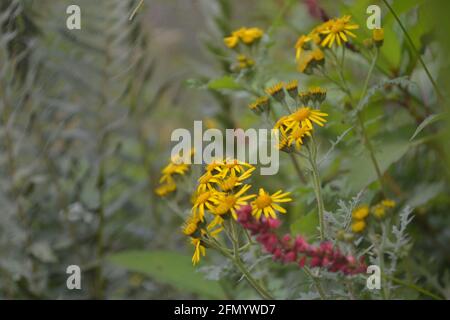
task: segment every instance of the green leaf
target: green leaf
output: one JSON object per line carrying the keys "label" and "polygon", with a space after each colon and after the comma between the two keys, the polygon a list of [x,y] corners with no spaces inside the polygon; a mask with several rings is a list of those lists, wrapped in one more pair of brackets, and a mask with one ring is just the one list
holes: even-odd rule
{"label": "green leaf", "polygon": [[444,119],[445,114],[443,113],[439,113],[441,114],[433,114],[424,119],[419,125],[410,139],[411,142],[424,128],[425,128],[431,124],[442,119]]}
{"label": "green leaf", "polygon": [[212,80],[207,84],[208,89],[219,90],[227,89],[230,90],[238,90],[242,89],[241,85],[236,82],[232,77],[228,76],[224,76],[224,77],[217,79]]}
{"label": "green leaf", "polygon": [[[353,157],[348,168],[350,172],[349,179],[350,188],[353,193],[359,192],[364,188],[377,179],[376,171],[369,155],[366,149],[364,149],[363,154],[358,157]],[[382,139],[383,143],[379,145],[377,150],[375,152],[375,157],[380,167],[382,174],[394,163],[406,154],[410,146],[410,142],[403,137],[400,138],[391,137],[390,140],[386,138]]]}
{"label": "green leaf", "polygon": [[205,279],[202,274],[197,272],[196,268],[191,264],[191,257],[180,253],[168,251],[126,251],[109,256],[108,260],[114,264],[132,271],[143,273],[148,275],[157,281],[169,284],[178,289],[214,299],[224,299],[225,295],[218,282]]}
{"label": "green leaf", "polygon": [[415,83],[411,81],[406,77],[399,77],[397,78],[384,80],[377,84],[373,86],[368,90],[366,94],[360,102],[355,110],[352,111],[352,115],[355,116],[358,111],[362,111],[363,110],[365,106],[369,104],[371,98],[378,92],[384,90],[385,85],[400,85],[406,87],[410,85],[415,85]]}
{"label": "green leaf", "polygon": [[304,236],[308,238],[312,238],[317,235],[318,231],[319,222],[318,215],[316,210],[314,210],[304,215],[291,224],[291,231],[294,235],[298,234]]}

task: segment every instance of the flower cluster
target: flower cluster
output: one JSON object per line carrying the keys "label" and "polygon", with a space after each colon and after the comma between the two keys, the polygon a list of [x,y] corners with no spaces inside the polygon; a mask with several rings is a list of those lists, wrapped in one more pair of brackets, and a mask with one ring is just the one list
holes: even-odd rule
{"label": "flower cluster", "polygon": [[244,54],[239,54],[236,59],[236,62],[231,66],[232,70],[238,71],[244,69],[251,68],[254,64],[255,63],[253,59],[250,57]]}
{"label": "flower cluster", "polygon": [[303,103],[293,112],[288,115],[280,117],[273,128],[280,130],[279,149],[287,152],[291,152],[293,148],[299,150],[304,143],[304,139],[311,136],[313,129],[313,123],[319,126],[323,126],[326,121],[328,114],[309,106],[318,106],[326,99],[326,91],[320,87],[310,88],[308,91],[298,92],[298,82],[295,80],[286,84],[282,82],[276,84],[266,89],[266,92],[277,101],[287,106],[285,90],[287,91],[288,95],[294,99],[297,103]]}
{"label": "flower cluster", "polygon": [[396,206],[395,201],[389,199],[385,199],[376,204],[370,208],[366,205],[363,205],[353,210],[352,215],[352,223],[351,228],[353,233],[361,233],[366,229],[367,225],[366,221],[370,212],[376,219],[380,219],[384,218],[387,212]]}
{"label": "flower cluster", "polygon": [[[322,47],[331,48],[335,43],[339,46],[349,41],[349,37],[355,38],[356,36],[351,30],[359,29],[358,25],[351,23],[351,16],[345,15],[344,17],[331,19],[315,27],[309,34],[300,36],[295,45],[296,55],[296,60],[298,63],[298,69],[300,72],[309,73],[316,67],[323,64],[325,57],[324,53],[321,49]],[[302,54],[305,50],[306,54]]]}
{"label": "flower cluster", "polygon": [[320,267],[332,272],[341,272],[346,275],[352,275],[365,272],[367,267],[362,256],[359,260],[352,255],[346,255],[337,248],[333,247],[332,242],[323,242],[318,245],[309,244],[301,235],[294,238],[288,233],[281,238],[274,232],[282,223],[278,220],[270,218],[255,219],[252,215],[252,208],[249,206],[243,206],[238,212],[238,221],[245,229],[249,230],[256,239],[264,248],[268,252],[273,255],[273,259],[285,263],[296,263],[301,267],[308,266],[312,268],[316,267]]}
{"label": "flower cluster", "polygon": [[[234,159],[226,159],[224,160],[216,160],[206,166],[205,172],[198,180],[198,185],[193,198],[193,204],[190,217],[186,221],[183,231],[185,235],[190,236],[195,247],[193,259],[194,264],[198,263],[200,257],[200,253],[204,253],[204,246],[201,245],[203,236],[214,237],[220,233],[223,229],[223,224],[225,220],[231,217],[236,220],[237,216],[236,212],[243,206],[247,205],[250,200],[255,199],[251,203],[253,213],[258,220],[262,214],[266,217],[276,218],[276,212],[283,213],[287,211],[277,203],[293,201],[288,197],[289,193],[284,193],[280,190],[271,195],[270,193],[261,188],[258,195],[248,193],[252,185],[246,183],[255,169],[255,167],[247,163]],[[206,213],[209,213],[209,218],[206,217]]]}
{"label": "flower cluster", "polygon": [[[162,174],[159,183],[160,185],[155,189],[155,193],[159,196],[164,197],[176,191],[177,187],[176,180],[177,176],[183,176],[189,171],[190,167],[190,161],[186,161],[182,155],[178,155],[171,158],[168,164],[162,169],[161,174]],[[194,153],[194,150],[191,150],[190,157],[192,157]]]}
{"label": "flower cluster", "polygon": [[250,28],[242,27],[241,28],[234,31],[233,31],[231,35],[224,38],[224,42],[226,46],[230,48],[234,48],[241,42],[247,45],[251,45],[257,41],[262,37],[264,33],[261,29],[254,27]]}

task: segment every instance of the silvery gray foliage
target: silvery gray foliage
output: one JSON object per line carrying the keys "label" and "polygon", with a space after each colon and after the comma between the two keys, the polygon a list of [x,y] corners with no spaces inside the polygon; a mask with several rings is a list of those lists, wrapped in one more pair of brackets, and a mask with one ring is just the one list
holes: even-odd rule
{"label": "silvery gray foliage", "polygon": [[[5,0],[0,3],[0,203],[0,298],[108,297],[119,281],[125,289],[128,284],[127,275],[110,272],[109,265],[103,261],[108,254],[123,247],[123,239],[135,246],[145,246],[151,237],[151,225],[155,222],[152,186],[155,159],[151,157],[151,142],[144,133],[153,109],[161,102],[168,87],[161,78],[150,90],[145,86],[153,80],[155,64],[146,40],[147,32],[138,17],[130,24],[127,17],[134,2],[129,0],[76,1],[82,8],[82,32],[70,32],[65,27],[67,1],[42,3],[38,9],[33,1]],[[83,291],[67,291],[65,284],[66,279],[65,268],[71,264],[80,265],[83,273]],[[134,141],[131,148],[123,150],[124,141]],[[143,225],[147,228],[145,233],[137,229]]]}

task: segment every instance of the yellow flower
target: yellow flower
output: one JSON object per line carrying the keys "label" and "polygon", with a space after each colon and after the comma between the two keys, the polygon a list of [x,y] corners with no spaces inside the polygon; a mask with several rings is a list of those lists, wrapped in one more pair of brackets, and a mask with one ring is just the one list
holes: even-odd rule
{"label": "yellow flower", "polygon": [[298,95],[300,100],[303,104],[304,105],[308,105],[308,103],[312,97],[309,91],[302,91],[304,92],[299,92],[299,94]]}
{"label": "yellow flower", "polygon": [[279,101],[283,100],[285,95],[284,90],[283,91],[284,83],[282,82],[280,82],[268,88],[265,89],[266,93],[274,98]]}
{"label": "yellow flower", "polygon": [[300,72],[305,73],[311,73],[314,68],[318,65],[322,65],[323,64],[325,60],[325,56],[323,52],[320,48],[316,48],[315,50],[309,51],[305,54],[299,59],[297,67]]}
{"label": "yellow flower", "polygon": [[274,126],[274,129],[279,129],[281,134],[285,134],[288,131],[289,119],[290,121],[289,116],[282,116],[282,117],[278,119]]}
{"label": "yellow flower", "polygon": [[320,33],[326,35],[321,44],[324,48],[327,44],[330,49],[333,45],[336,40],[337,45],[340,46],[344,43],[349,41],[347,35],[356,39],[356,35],[349,30],[354,30],[359,28],[359,26],[355,24],[350,23],[351,15],[347,15],[340,18],[330,20],[324,29],[320,31]]}
{"label": "yellow flower", "polygon": [[225,161],[216,159],[211,162],[212,163],[207,164],[206,169],[207,172],[214,173],[214,171],[218,171],[224,164],[224,162]]}
{"label": "yellow flower", "polygon": [[396,202],[392,200],[388,199],[384,199],[386,200],[381,201],[381,203],[384,207],[389,208],[394,208],[396,206]]}
{"label": "yellow flower", "polygon": [[246,44],[250,44],[259,39],[263,36],[263,32],[261,29],[253,27],[254,28],[249,28],[244,30],[241,34],[240,37],[242,41]]}
{"label": "yellow flower", "polygon": [[293,148],[291,148],[289,142],[288,144],[288,139],[286,135],[280,132],[279,139],[277,146],[278,149],[285,152],[289,153],[293,151]]}
{"label": "yellow flower", "polygon": [[293,130],[298,127],[307,127],[311,129],[313,128],[312,122],[320,126],[324,126],[326,119],[322,118],[329,115],[318,110],[313,109],[304,106],[299,108],[295,112],[288,116],[285,122],[287,124],[287,128]]}
{"label": "yellow flower", "polygon": [[255,169],[253,166],[245,162],[240,161],[236,159],[227,159],[215,168],[219,173],[218,177],[219,175],[223,180],[227,175],[228,174],[237,174],[243,172],[244,172],[244,168],[248,168],[252,170],[249,172],[251,172]]}
{"label": "yellow flower", "polygon": [[236,187],[242,185],[242,182],[250,177],[252,173],[256,168],[250,168],[239,176],[236,176],[236,171],[231,171],[231,172],[230,176],[224,179],[218,183],[222,190],[226,192],[231,191]]}
{"label": "yellow flower", "polygon": [[254,60],[251,58],[243,54],[239,54],[237,57],[237,63],[238,64],[234,65],[234,69],[240,70],[252,67],[254,64]]}
{"label": "yellow flower", "polygon": [[280,190],[271,195],[260,187],[258,196],[252,203],[252,214],[258,219],[260,219],[262,212],[267,219],[269,217],[276,218],[275,210],[281,213],[286,213],[286,210],[284,208],[277,204],[278,203],[290,202],[292,199],[288,197],[290,194],[290,192],[282,193],[282,191]]}
{"label": "yellow flower", "polygon": [[285,84],[285,88],[289,95],[295,100],[298,94],[298,80],[293,80]]}
{"label": "yellow flower", "polygon": [[305,73],[309,72],[311,63],[312,62],[314,61],[314,58],[311,52],[308,52],[300,58],[298,62],[297,67],[298,71]]}
{"label": "yellow flower", "polygon": [[237,193],[233,194],[221,194],[218,198],[214,200],[216,207],[212,211],[213,214],[221,216],[231,212],[234,219],[237,219],[236,210],[240,208],[242,205],[246,205],[248,200],[255,197],[257,195],[248,195],[244,196],[244,193],[252,187],[249,185],[244,185]]}
{"label": "yellow flower", "polygon": [[384,29],[382,28],[378,29],[374,29],[372,33],[372,38],[375,43],[377,46],[381,46],[383,44],[384,38]]}
{"label": "yellow flower", "polygon": [[300,59],[301,55],[303,49],[307,49],[308,48],[307,43],[312,40],[312,37],[304,35],[301,35],[298,39],[295,45],[296,53],[296,61],[298,61]]}
{"label": "yellow flower", "polygon": [[205,208],[211,210],[213,209],[213,199],[218,196],[218,192],[210,190],[208,191],[202,192],[198,194],[197,195],[192,208],[192,214],[196,217],[201,221],[204,221],[204,216]]}
{"label": "yellow flower", "polygon": [[323,61],[325,57],[324,52],[319,48],[317,48],[312,51],[312,56],[315,61],[319,63]]}
{"label": "yellow flower", "polygon": [[186,173],[189,169],[189,165],[188,165],[184,163],[176,164],[172,162],[167,165],[167,166],[163,168],[162,172],[162,176],[160,179],[160,183],[162,183],[166,181],[171,177],[176,174],[181,175],[185,175]]}
{"label": "yellow flower", "polygon": [[200,223],[200,219],[195,215],[191,215],[185,222],[183,228],[183,234],[185,234],[187,236],[193,236],[198,230],[198,224]]}
{"label": "yellow flower", "polygon": [[192,257],[192,262],[194,266],[199,263],[201,256],[205,256],[206,254],[206,250],[202,243],[201,239],[197,238],[192,238],[191,241],[195,248],[194,253]]}
{"label": "yellow flower", "polygon": [[224,40],[225,45],[229,48],[235,48],[239,41],[239,38],[236,36],[228,36],[230,37],[225,37]]}
{"label": "yellow flower", "polygon": [[365,219],[368,216],[369,212],[369,207],[366,205],[364,205],[359,207],[354,210],[353,210],[352,214],[352,218],[359,220]]}
{"label": "yellow flower", "polygon": [[363,232],[366,227],[366,224],[364,220],[357,220],[352,223],[351,228],[354,233],[358,233]]}
{"label": "yellow flower", "polygon": [[269,99],[267,96],[263,96],[258,98],[248,106],[251,110],[257,113],[260,113],[267,109],[267,108],[269,105]]}
{"label": "yellow flower", "polygon": [[310,87],[308,91],[312,100],[319,101],[317,102],[321,103],[325,100],[326,96],[326,90],[321,88],[322,87]]}
{"label": "yellow flower", "polygon": [[290,147],[290,145],[294,145],[297,150],[300,150],[301,146],[303,143],[303,139],[307,136],[311,136],[310,132],[312,129],[308,127],[297,127],[288,135],[287,140],[288,138],[287,143]]}
{"label": "yellow flower", "polygon": [[198,180],[199,184],[197,189],[199,193],[200,192],[204,192],[207,190],[211,190],[212,188],[212,184],[214,183],[218,183],[218,179],[210,172],[212,171],[206,171]]}
{"label": "yellow flower", "polygon": [[174,182],[172,178],[168,178],[164,184],[162,184],[155,189],[155,193],[159,196],[162,197],[166,196],[171,193],[175,191],[176,191],[177,187],[175,182]]}
{"label": "yellow flower", "polygon": [[386,208],[382,205],[379,204],[372,207],[372,213],[376,218],[380,219],[384,217],[386,213]]}

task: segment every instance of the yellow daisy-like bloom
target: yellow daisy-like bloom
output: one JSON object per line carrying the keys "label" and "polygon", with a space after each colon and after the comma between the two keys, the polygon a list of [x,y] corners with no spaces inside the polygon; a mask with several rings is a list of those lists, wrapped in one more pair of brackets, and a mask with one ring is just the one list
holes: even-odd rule
{"label": "yellow daisy-like bloom", "polygon": [[283,203],[292,201],[292,199],[288,197],[290,194],[290,192],[282,193],[282,191],[280,190],[271,195],[263,189],[259,188],[259,193],[256,199],[252,203],[252,214],[258,219],[260,218],[262,213],[267,219],[270,215],[271,218],[276,218],[275,210],[281,213],[286,213],[285,209],[276,203]]}
{"label": "yellow daisy-like bloom", "polygon": [[265,110],[269,105],[269,99],[267,96],[263,96],[258,98],[248,106],[251,110],[257,112],[261,112]]}
{"label": "yellow daisy-like bloom", "polygon": [[303,139],[308,136],[310,137],[311,135],[310,131],[312,131],[312,129],[308,127],[297,127],[288,135],[287,139],[287,143],[290,147],[290,145],[294,145],[297,150],[300,150],[301,146],[302,144],[303,146]]}
{"label": "yellow daisy-like bloom", "polygon": [[280,133],[285,135],[288,130],[288,126],[290,122],[289,116],[282,116],[282,117],[278,119],[274,126],[274,129],[276,129],[280,130]]}
{"label": "yellow daisy-like bloom", "polygon": [[355,209],[352,213],[352,218],[359,220],[361,220],[367,217],[369,213],[369,208],[366,204]]}
{"label": "yellow daisy-like bloom", "polygon": [[207,172],[214,173],[220,169],[224,164],[224,161],[222,160],[216,159],[211,162],[212,163],[207,164],[206,168],[205,168]]}
{"label": "yellow daisy-like bloom", "polygon": [[351,228],[354,233],[359,233],[363,232],[366,227],[366,222],[363,220],[357,220],[352,223]]}
{"label": "yellow daisy-like bloom", "polygon": [[252,173],[256,168],[250,168],[239,176],[236,176],[236,171],[231,171],[231,172],[230,176],[224,179],[218,183],[220,187],[224,192],[228,192],[231,191],[238,186],[242,185],[242,182],[250,177]]}
{"label": "yellow daisy-like bloom", "polygon": [[202,244],[201,239],[197,238],[192,238],[191,241],[195,248],[194,253],[192,257],[192,262],[194,266],[199,263],[201,256],[205,256],[206,254],[206,250],[204,246]]}
{"label": "yellow daisy-like bloom", "polygon": [[251,28],[246,29],[242,32],[240,37],[242,41],[246,44],[250,44],[259,39],[263,36],[264,32],[260,29],[255,27]]}
{"label": "yellow daisy-like bloom", "polygon": [[321,103],[322,102],[325,100],[327,91],[324,89],[320,87],[310,87],[308,90],[308,91],[310,95],[311,99],[317,101]]}
{"label": "yellow daisy-like bloom", "polygon": [[293,130],[299,127],[307,127],[311,129],[313,128],[313,123],[314,123],[322,127],[327,120],[323,118],[329,115],[318,110],[315,110],[308,107],[303,106],[298,109],[293,114],[289,115],[285,122],[287,125],[287,129],[291,129]]}
{"label": "yellow daisy-like bloom", "polygon": [[289,95],[294,99],[297,97],[298,93],[298,80],[293,80],[285,84],[285,88]]}
{"label": "yellow daisy-like bloom", "polygon": [[305,54],[301,56],[298,62],[297,67],[298,70],[303,73],[310,73],[312,69],[316,67],[317,65],[321,65],[323,64],[325,60],[325,56],[323,52],[320,48],[316,48],[315,50],[309,51]]}
{"label": "yellow daisy-like bloom", "polygon": [[311,52],[307,52],[307,54],[303,55],[301,59],[299,61],[297,67],[298,71],[304,73],[306,72],[311,69],[307,68],[310,66],[311,62],[315,61]]}
{"label": "yellow daisy-like bloom", "polygon": [[277,147],[280,150],[289,153],[291,153],[293,150],[288,142],[288,139],[286,135],[282,133],[280,133],[278,142]]}
{"label": "yellow daisy-like bloom", "polygon": [[200,219],[195,215],[191,215],[185,222],[182,230],[184,235],[189,236],[195,235],[193,234],[196,233],[198,229],[198,224],[200,223]]}
{"label": "yellow daisy-like bloom", "polygon": [[162,176],[160,179],[160,183],[164,183],[162,182],[168,181],[169,177],[173,177],[171,176],[175,174],[181,175],[185,175],[186,173],[189,169],[189,165],[184,163],[176,164],[172,162],[167,165],[167,166],[163,168],[162,172]]}
{"label": "yellow daisy-like bloom", "polygon": [[214,206],[213,205],[213,199],[217,197],[219,193],[216,191],[209,190],[209,191],[202,192],[197,195],[192,208],[192,212],[193,216],[197,217],[200,221],[204,221],[204,216],[205,208],[209,210],[212,210]]}
{"label": "yellow daisy-like bloom", "polygon": [[228,36],[230,37],[225,37],[224,40],[225,45],[229,48],[233,48],[236,47],[239,41],[239,38],[236,36]]}
{"label": "yellow daisy-like bloom", "polygon": [[220,181],[210,172],[212,171],[206,171],[198,180],[199,184],[197,190],[199,192],[206,192],[204,191],[209,190],[213,189],[212,186],[213,183],[217,184]]}
{"label": "yellow daisy-like bloom", "polygon": [[166,182],[163,184],[162,184],[155,189],[155,192],[158,196],[163,197],[164,197],[173,192],[176,191],[177,187],[176,183],[174,182],[172,178],[171,177],[168,181],[166,178]]}
{"label": "yellow daisy-like bloom", "polygon": [[324,52],[319,48],[317,48],[312,51],[312,56],[315,61],[321,63],[325,58]]}
{"label": "yellow daisy-like bloom", "polygon": [[257,195],[248,195],[244,196],[244,193],[248,191],[252,187],[249,185],[244,185],[237,193],[233,194],[221,194],[218,198],[214,200],[216,207],[212,211],[213,214],[221,216],[231,212],[233,218],[237,220],[237,216],[236,211],[242,206],[247,204],[247,200],[254,198]]}
{"label": "yellow daisy-like bloom", "polygon": [[284,95],[285,95],[283,90],[284,86],[284,82],[280,82],[270,87],[265,90],[267,94],[273,97],[277,100],[281,101],[284,97]]}
{"label": "yellow daisy-like bloom", "polygon": [[308,42],[310,42],[313,38],[310,36],[305,35],[301,35],[298,39],[295,45],[296,53],[296,61],[298,61],[299,60],[301,56],[302,50],[306,49],[307,47]]}
{"label": "yellow daisy-like bloom", "polygon": [[349,30],[354,30],[359,28],[359,26],[350,22],[351,16],[347,15],[340,18],[332,19],[324,30],[320,31],[320,33],[326,35],[321,44],[323,47],[327,46],[331,48],[335,42],[340,46],[344,43],[348,42],[349,40],[347,36],[351,37],[356,38],[356,35]]}
{"label": "yellow daisy-like bloom", "polygon": [[227,175],[228,174],[235,174],[235,175],[245,171],[244,167],[245,168],[253,169],[250,171],[252,172],[255,168],[251,165],[245,162],[240,161],[236,159],[227,159],[215,168],[219,173],[219,178],[220,176],[223,180]]}
{"label": "yellow daisy-like bloom", "polygon": [[394,200],[386,199],[382,201],[381,202],[381,203],[384,207],[389,208],[394,208],[396,206],[396,202]]}

